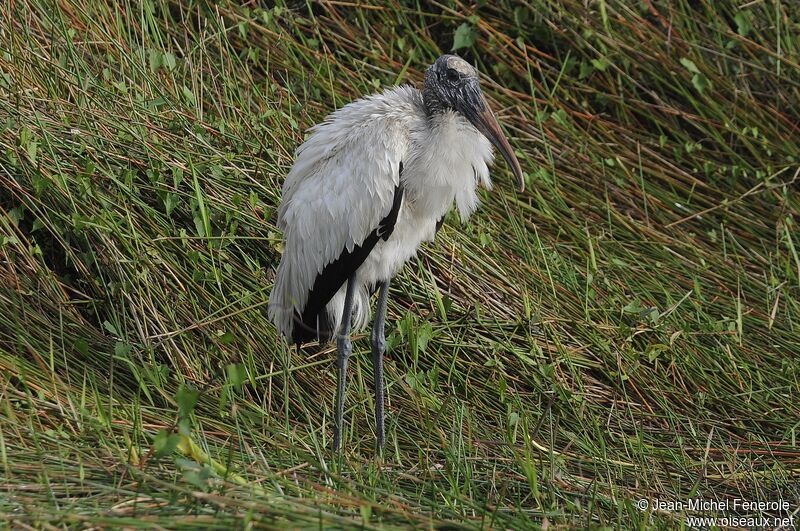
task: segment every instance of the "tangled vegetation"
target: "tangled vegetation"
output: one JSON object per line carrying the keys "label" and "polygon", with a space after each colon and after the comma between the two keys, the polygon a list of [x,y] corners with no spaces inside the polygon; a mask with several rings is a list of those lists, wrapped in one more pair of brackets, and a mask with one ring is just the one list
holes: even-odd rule
{"label": "tangled vegetation", "polygon": [[[638,499],[787,499],[795,513],[800,504],[800,216],[800,12],[788,2],[537,0],[529,2],[279,2],[277,7],[185,0],[10,0],[0,5],[0,515],[9,526],[225,527],[230,526],[441,526],[515,528],[543,525],[672,527],[685,521],[686,513],[637,507]],[[526,171],[527,192],[515,191],[506,165],[495,165],[494,190],[482,192],[483,207],[466,226],[449,216],[437,239],[393,282],[389,316],[387,452],[375,460],[369,337],[356,337],[346,412],[345,452],[339,459],[330,453],[334,384],[333,345],[297,352],[277,337],[265,311],[282,244],[274,219],[283,179],[306,129],[346,102],[398,83],[419,84],[426,66],[453,47],[484,73],[483,86]]]}

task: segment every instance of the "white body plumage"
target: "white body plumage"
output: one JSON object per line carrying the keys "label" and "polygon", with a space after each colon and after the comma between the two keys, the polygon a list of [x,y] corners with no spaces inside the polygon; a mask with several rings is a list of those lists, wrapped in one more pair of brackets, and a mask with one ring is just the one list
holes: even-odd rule
{"label": "white body plumage", "polygon": [[[297,150],[295,162],[285,181],[278,222],[285,235],[285,248],[269,303],[269,315],[281,333],[291,339],[295,313],[302,313],[317,276],[345,251],[361,245],[391,209],[396,186],[401,181],[404,193],[393,231],[387,240],[380,239],[356,272],[357,286],[353,303],[353,328],[363,328],[370,316],[369,294],[376,283],[391,279],[425,241],[433,240],[437,223],[455,202],[463,221],[477,208],[476,185],[490,186],[488,166],[493,159],[491,143],[461,114],[451,110],[431,115],[426,113],[422,93],[415,88],[402,86],[351,103],[328,116],[324,122],[312,128],[311,135]],[[329,319],[337,329],[341,323],[346,289],[346,281],[326,305]]]}

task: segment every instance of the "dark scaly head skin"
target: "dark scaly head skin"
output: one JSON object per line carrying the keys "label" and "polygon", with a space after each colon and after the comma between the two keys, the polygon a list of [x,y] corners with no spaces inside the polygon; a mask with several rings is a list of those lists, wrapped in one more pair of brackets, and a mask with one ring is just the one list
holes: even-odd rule
{"label": "dark scaly head skin", "polygon": [[477,71],[468,63],[459,57],[452,55],[442,55],[426,71],[423,93],[426,109],[429,115],[437,114],[449,110],[455,110],[461,112],[469,104],[479,107],[483,104]]}
{"label": "dark scaly head skin", "polygon": [[431,117],[450,110],[460,113],[495,146],[511,167],[515,175],[520,191],[524,191],[524,180],[521,168],[512,148],[503,134],[497,121],[481,91],[478,73],[468,62],[454,55],[442,55],[426,71],[423,90],[423,99],[427,115]]}

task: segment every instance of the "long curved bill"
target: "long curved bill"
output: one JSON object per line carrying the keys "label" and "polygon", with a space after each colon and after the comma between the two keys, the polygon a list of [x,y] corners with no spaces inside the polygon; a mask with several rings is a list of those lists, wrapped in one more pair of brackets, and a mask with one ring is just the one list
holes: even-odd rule
{"label": "long curved bill", "polygon": [[474,106],[465,114],[469,120],[494,146],[502,155],[511,168],[516,178],[518,187],[520,192],[524,192],[524,179],[522,170],[519,162],[511,146],[503,133],[497,120],[482,95],[479,96],[480,103]]}

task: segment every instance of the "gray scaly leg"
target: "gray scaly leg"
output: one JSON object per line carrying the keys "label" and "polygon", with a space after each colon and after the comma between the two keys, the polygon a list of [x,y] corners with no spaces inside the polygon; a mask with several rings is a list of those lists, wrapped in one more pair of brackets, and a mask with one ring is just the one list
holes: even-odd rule
{"label": "gray scaly leg", "polygon": [[379,297],[372,332],[372,355],[374,368],[375,388],[375,408],[377,443],[377,447],[379,454],[382,450],[385,442],[384,413],[384,383],[383,360],[385,349],[385,319],[389,285],[389,281],[384,281],[380,286]]}
{"label": "gray scaly leg", "polygon": [[356,276],[354,272],[348,280],[341,325],[337,338],[337,383],[336,406],[336,417],[334,429],[334,436],[333,447],[334,451],[339,451],[341,443],[341,439],[343,427],[344,400],[345,396],[348,361],[352,351],[352,347],[350,335],[350,328],[352,317],[352,306],[354,293],[356,285]]}

